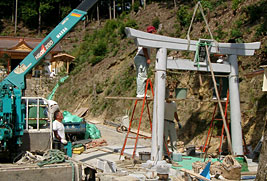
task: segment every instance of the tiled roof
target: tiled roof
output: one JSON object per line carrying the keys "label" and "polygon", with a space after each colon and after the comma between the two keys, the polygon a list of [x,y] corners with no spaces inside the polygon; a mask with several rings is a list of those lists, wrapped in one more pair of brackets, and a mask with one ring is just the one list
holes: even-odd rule
{"label": "tiled roof", "polygon": [[[22,41],[24,41],[30,48],[34,49],[42,40],[43,39],[37,38],[32,38],[16,37],[0,36],[0,50],[9,50],[16,46],[17,45]],[[62,50],[62,49],[60,45],[61,44],[57,44],[53,49],[52,51],[55,52],[61,52]]]}

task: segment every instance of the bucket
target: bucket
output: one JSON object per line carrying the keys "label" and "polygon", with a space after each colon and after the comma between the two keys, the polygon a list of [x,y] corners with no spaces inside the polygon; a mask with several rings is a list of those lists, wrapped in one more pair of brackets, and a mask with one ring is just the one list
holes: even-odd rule
{"label": "bucket", "polygon": [[186,150],[187,156],[195,156],[196,152],[195,154],[195,146],[194,145],[190,145],[186,147]]}
{"label": "bucket", "polygon": [[151,153],[149,152],[139,152],[139,159],[143,161],[146,161],[150,159],[151,155]]}
{"label": "bucket", "polygon": [[177,99],[186,99],[187,95],[187,88],[176,88],[175,91],[175,95]]}
{"label": "bucket", "polygon": [[180,153],[175,153],[171,154],[173,155],[173,160],[179,162],[183,161],[182,160],[182,154]]}

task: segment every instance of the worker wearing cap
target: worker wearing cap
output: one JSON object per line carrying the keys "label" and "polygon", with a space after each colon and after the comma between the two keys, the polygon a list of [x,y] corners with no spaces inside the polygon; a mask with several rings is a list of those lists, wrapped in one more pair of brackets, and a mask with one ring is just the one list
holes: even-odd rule
{"label": "worker wearing cap", "polygon": [[[136,67],[137,73],[137,79],[136,77],[137,83],[137,97],[141,98],[144,97],[145,92],[145,88],[147,77],[148,69],[150,62],[151,64],[150,55],[150,49],[142,47],[138,47],[138,50],[136,55],[134,58],[134,62]],[[150,33],[156,33],[156,28],[153,26],[148,26],[147,28],[147,32]]]}

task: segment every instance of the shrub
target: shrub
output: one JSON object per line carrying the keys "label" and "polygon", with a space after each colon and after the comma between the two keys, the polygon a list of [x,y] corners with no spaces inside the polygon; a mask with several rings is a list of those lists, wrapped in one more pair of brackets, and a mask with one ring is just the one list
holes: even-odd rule
{"label": "shrub", "polygon": [[237,9],[239,5],[242,1],[243,0],[232,0],[232,8],[234,11],[237,10]]}
{"label": "shrub", "polygon": [[159,28],[160,21],[158,17],[157,17],[152,21],[152,25],[157,29]]}
{"label": "shrub", "polygon": [[107,44],[104,40],[100,40],[95,46],[94,45],[92,49],[93,51],[93,55],[98,56],[105,56],[105,55],[107,52]]}
{"label": "shrub", "polygon": [[181,5],[177,13],[177,19],[181,26],[186,27],[188,27],[190,25],[191,17],[192,17],[190,11],[189,12],[189,7],[184,5]]}
{"label": "shrub", "polygon": [[232,29],[231,32],[231,37],[235,38],[242,37],[242,32],[238,29]]}

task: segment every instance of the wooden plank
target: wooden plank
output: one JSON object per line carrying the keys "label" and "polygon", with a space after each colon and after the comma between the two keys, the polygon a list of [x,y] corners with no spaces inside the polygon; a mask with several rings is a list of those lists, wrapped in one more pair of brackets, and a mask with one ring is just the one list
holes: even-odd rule
{"label": "wooden plank", "polygon": [[86,113],[88,110],[88,108],[83,107],[81,108],[76,112],[73,114],[78,116],[80,117],[83,117]]}
{"label": "wooden plank", "polygon": [[[118,97],[112,96],[109,96],[105,97],[105,99],[109,99],[122,100],[135,100],[142,101],[143,99],[144,98],[130,97]],[[147,101],[153,101],[153,98],[149,97],[151,98],[146,98]]]}
{"label": "wooden plank", "polygon": [[179,170],[194,176],[200,179],[207,181],[211,181],[211,180],[204,177],[199,174],[192,172],[194,171],[188,170],[182,168]]}

